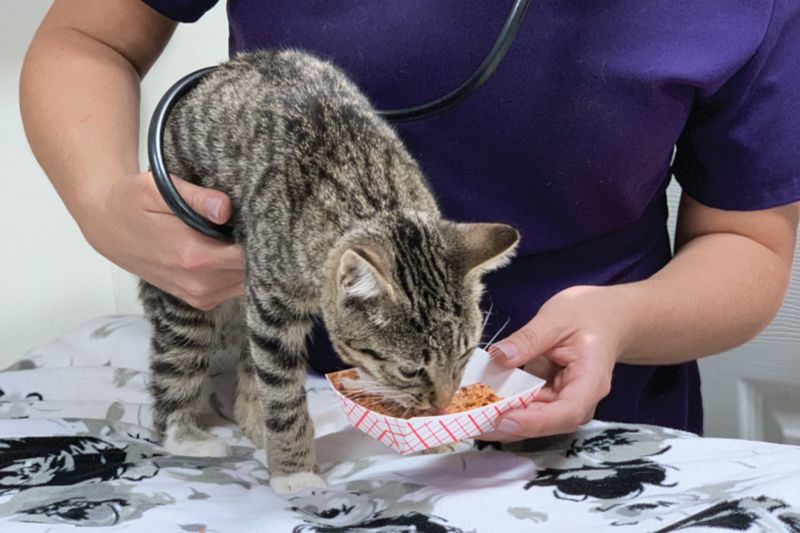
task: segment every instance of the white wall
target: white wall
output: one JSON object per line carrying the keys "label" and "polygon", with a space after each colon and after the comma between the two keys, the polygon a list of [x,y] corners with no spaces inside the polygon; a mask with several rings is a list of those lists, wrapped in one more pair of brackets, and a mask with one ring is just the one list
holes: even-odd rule
{"label": "white wall", "polygon": [[[0,335],[0,369],[32,347],[83,321],[102,314],[139,312],[134,279],[99,256],[87,245],[28,150],[19,117],[17,94],[18,76],[25,48],[50,2],[34,1],[6,3],[0,31],[0,159],[3,163],[3,177],[0,181],[0,229]],[[726,384],[718,378],[743,359],[764,359],[774,351],[796,353],[800,361],[800,269],[796,268],[790,296],[775,323],[764,335],[729,354],[703,361],[702,366],[707,409],[707,428],[710,435],[736,435],[738,431],[736,410],[730,408],[731,396]],[[142,129],[144,133],[152,109],[163,91],[182,75],[194,69],[221,61],[226,57],[227,33],[223,0],[197,24],[180,26],[171,43],[144,83],[142,93]],[[674,185],[669,190],[673,213],[679,192]],[[800,267],[799,249],[796,264]]]}
{"label": "white wall", "polygon": [[[140,309],[135,294],[135,281],[132,276],[112,265],[89,247],[30,152],[24,134],[18,110],[18,77],[25,51],[50,2],[42,0],[4,2],[0,30],[0,160],[3,164],[0,181],[0,344],[0,369],[30,348],[84,321],[102,314],[136,312]],[[196,24],[180,26],[166,51],[144,82],[142,92],[143,133],[155,102],[170,84],[188,71],[224,60],[227,54],[227,30],[224,1]]]}

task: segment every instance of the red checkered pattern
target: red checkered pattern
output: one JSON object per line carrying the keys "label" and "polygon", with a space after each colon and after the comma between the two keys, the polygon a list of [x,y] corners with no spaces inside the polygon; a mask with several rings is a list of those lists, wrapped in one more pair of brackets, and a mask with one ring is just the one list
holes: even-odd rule
{"label": "red checkered pattern", "polygon": [[349,399],[332,386],[350,423],[355,427],[375,439],[403,454],[413,453],[429,448],[478,436],[493,430],[500,415],[512,409],[525,407],[534,399],[535,391],[527,391],[504,399],[489,405],[460,413],[433,417],[423,417],[404,419],[386,416],[367,409]]}

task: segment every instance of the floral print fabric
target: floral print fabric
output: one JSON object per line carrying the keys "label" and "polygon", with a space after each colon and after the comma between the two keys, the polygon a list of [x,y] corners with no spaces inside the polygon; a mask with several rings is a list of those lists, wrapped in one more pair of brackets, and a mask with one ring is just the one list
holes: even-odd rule
{"label": "floral print fabric", "polygon": [[169,456],[158,444],[152,431],[147,388],[147,350],[150,326],[139,316],[117,316],[98,318],[34,350],[0,375],[0,531],[77,531],[81,528],[114,528],[153,532],[452,532],[605,531],[800,531],[800,448],[758,442],[704,438],[660,427],[592,422],[574,434],[524,442],[505,452],[490,446],[461,443],[452,454],[401,456],[349,426],[325,380],[309,376],[309,406],[316,425],[318,461],[328,488],[281,498],[270,490],[264,450],[256,450],[231,421],[232,373],[220,353],[211,370],[220,378],[203,392],[214,434],[231,445],[231,457],[214,459]]}

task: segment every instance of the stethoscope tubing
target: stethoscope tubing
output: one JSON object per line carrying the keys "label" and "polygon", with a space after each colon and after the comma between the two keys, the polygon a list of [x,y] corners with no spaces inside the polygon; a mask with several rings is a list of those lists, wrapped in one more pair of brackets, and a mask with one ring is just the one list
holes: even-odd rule
{"label": "stethoscope tubing", "polygon": [[[218,67],[207,67],[186,75],[169,88],[157,104],[149,124],[147,149],[150,168],[159,192],[170,209],[185,223],[194,229],[210,237],[221,240],[231,240],[233,236],[233,228],[229,225],[217,224],[207,219],[192,209],[179,193],[168,171],[163,155],[163,144],[165,127],[170,112],[181,98]],[[463,101],[488,80],[495,71],[513,42],[521,25],[531,0],[515,0],[512,9],[495,42],[483,61],[470,77],[452,91],[436,99],[417,106],[402,109],[388,110],[376,110],[379,115],[393,122],[404,122],[426,119],[446,111]]]}

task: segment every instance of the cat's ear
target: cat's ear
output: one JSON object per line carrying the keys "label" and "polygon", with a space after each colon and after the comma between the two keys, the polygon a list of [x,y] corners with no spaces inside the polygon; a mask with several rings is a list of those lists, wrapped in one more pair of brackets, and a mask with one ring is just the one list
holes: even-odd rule
{"label": "cat's ear", "polygon": [[475,271],[481,273],[496,269],[508,263],[513,256],[520,239],[520,235],[518,231],[509,225],[497,223],[456,223],[443,221],[441,226],[451,251],[451,258],[459,264],[465,274]]}
{"label": "cat's ear", "polygon": [[384,272],[386,272],[385,266],[378,255],[360,247],[346,249],[340,258],[337,278],[340,293],[350,297],[366,299],[382,295],[394,296],[394,292],[391,284]]}

